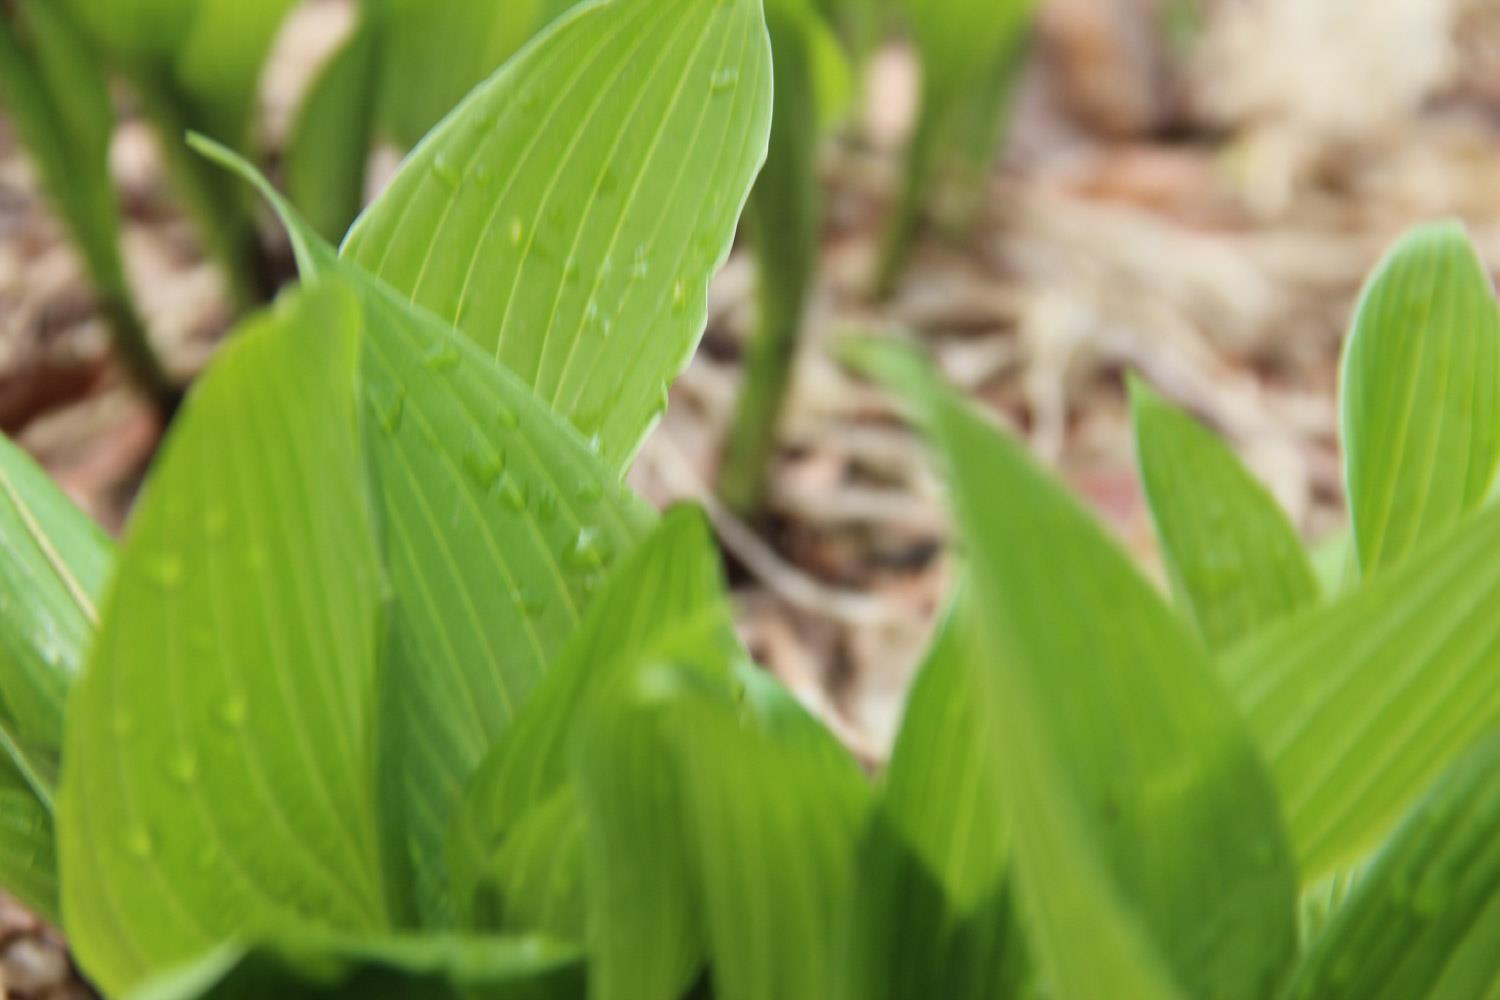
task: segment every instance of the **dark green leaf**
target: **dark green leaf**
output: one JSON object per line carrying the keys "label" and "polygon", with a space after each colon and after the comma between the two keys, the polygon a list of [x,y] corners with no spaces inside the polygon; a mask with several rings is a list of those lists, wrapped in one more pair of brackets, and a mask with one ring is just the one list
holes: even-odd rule
{"label": "dark green leaf", "polygon": [[1270,782],[1199,644],[1074,499],[1035,468],[1016,443],[991,428],[912,357],[869,345],[865,360],[922,407],[951,483],[958,525],[969,546],[968,577],[982,656],[982,696],[995,707],[1003,795],[1014,822],[1014,861],[1042,976],[1064,997],[1264,997],[1274,987],[1294,946],[1295,870],[1282,833]]}
{"label": "dark green leaf", "polygon": [[740,211],[765,152],[770,117],[771,67],[759,0],[604,0],[569,13],[479,88],[420,145],[387,190],[356,223],[344,246],[344,254],[463,332],[532,387],[540,398],[587,436],[597,436],[605,462],[622,469],[664,406],[666,385],[686,363],[705,326],[707,281],[727,254]]}
{"label": "dark green leaf", "polygon": [[355,381],[360,317],[348,289],[326,288],[290,300],[232,337],[181,413],[137,508],[104,604],[96,647],[70,704],[59,822],[64,915],[72,944],[91,977],[116,993],[222,942],[313,924],[355,931],[381,929],[388,920],[377,833],[371,729],[382,586],[360,465]]}
{"label": "dark green leaf", "polygon": [[1131,380],[1131,399],[1141,476],[1175,594],[1211,650],[1219,650],[1317,600],[1319,591],[1302,544],[1275,501],[1219,439],[1138,382]]}
{"label": "dark green leaf", "polygon": [[1489,277],[1458,223],[1443,223],[1419,228],[1400,240],[1372,276],[1361,299],[1343,361],[1341,391],[1346,483],[1359,563],[1366,576],[1397,561],[1418,543],[1463,518],[1487,496],[1500,456],[1500,318]]}

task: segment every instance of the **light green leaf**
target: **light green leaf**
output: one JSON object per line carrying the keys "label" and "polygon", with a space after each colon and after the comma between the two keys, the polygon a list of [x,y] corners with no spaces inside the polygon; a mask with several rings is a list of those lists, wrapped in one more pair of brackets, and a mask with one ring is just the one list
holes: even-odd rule
{"label": "light green leaf", "polygon": [[[729,684],[731,663],[744,655],[735,639],[716,549],[701,512],[682,506],[672,510],[612,573],[579,627],[518,719],[475,775],[454,828],[455,883],[461,899],[498,894],[502,905],[508,903],[505,884],[486,888],[487,858],[504,851],[537,819],[528,813],[565,791],[573,775],[573,761],[598,727],[597,716],[617,705],[641,670],[658,662],[691,661],[722,686]],[[599,868],[589,880],[589,893],[597,924],[591,943],[594,980],[600,995],[633,998],[679,995],[703,959],[696,927],[686,920],[689,899],[682,841],[673,816],[649,798],[636,800],[634,782],[613,782],[597,787],[586,785],[578,805],[596,821],[583,842]],[[625,753],[608,761],[611,769],[639,764],[642,779],[660,783],[660,749],[627,736],[621,740]],[[619,849],[619,839],[631,837],[645,855],[629,866],[612,865],[598,853]],[[531,926],[511,922],[507,911],[505,928]]]}
{"label": "light green leaf", "polygon": [[571,785],[565,786],[513,824],[494,855],[491,875],[498,899],[497,925],[548,935],[563,940],[584,942],[587,931],[587,900],[585,891],[582,817]]}
{"label": "light green leaf", "polygon": [[357,221],[343,248],[345,255],[456,327],[531,386],[540,398],[587,436],[598,436],[604,461],[621,469],[664,406],[666,384],[685,366],[705,326],[707,281],[727,254],[742,205],[765,153],[770,117],[771,65],[759,0],[603,0],[566,15],[479,88],[420,145],[384,194]]}
{"label": "light green leaf", "polygon": [[14,896],[36,913],[55,923],[58,919],[57,906],[57,870],[52,813],[8,759],[0,758],[0,889]]}
{"label": "light green leaf", "polygon": [[355,31],[332,56],[316,78],[302,104],[284,154],[283,169],[289,198],[305,213],[313,227],[328,240],[338,242],[361,209],[374,123],[370,101],[378,76],[382,24],[373,13],[365,13]]}
{"label": "light green leaf", "polygon": [[1270,782],[1200,646],[1078,503],[1034,467],[1016,444],[990,427],[910,355],[868,345],[864,361],[922,406],[950,481],[959,528],[969,546],[968,579],[984,662],[981,690],[995,709],[1003,794],[1015,822],[1013,859],[1042,976],[1064,997],[1264,997],[1273,988],[1294,946],[1294,869],[1280,826]]}
{"label": "light green leaf", "polygon": [[1500,835],[1500,737],[1492,736],[1449,768],[1404,820],[1298,966],[1282,995],[1289,998],[1315,997],[1321,1000],[1462,1000],[1492,996],[1500,977],[1500,954],[1494,946],[1500,928],[1500,853],[1495,846]]}
{"label": "light green leaf", "polygon": [[0,748],[44,805],[50,809],[63,735],[63,717],[67,692],[87,652],[97,621],[96,603],[112,558],[112,545],[100,529],[64,496],[32,459],[9,441],[0,437],[0,585]]}
{"label": "light green leaf", "polygon": [[365,315],[367,334],[361,376],[366,398],[368,449],[382,516],[379,522],[395,597],[382,703],[388,715],[384,799],[396,856],[415,865],[417,912],[427,921],[444,922],[454,917],[441,864],[449,817],[469,776],[576,626],[589,595],[613,556],[628,549],[654,519],[649,508],[623,486],[571,427],[548,410],[520,380],[432,315],[404,301],[353,263],[338,260],[287,203],[247,163],[215,144],[199,140],[196,148],[250,180],[269,198],[288,228],[305,280],[316,282],[332,276],[354,287]]}
{"label": "light green leaf", "polygon": [[59,820],[64,915],[72,944],[90,977],[114,993],[225,941],[313,925],[374,931],[388,923],[376,824],[371,728],[382,587],[361,470],[355,389],[359,317],[348,290],[327,287],[298,297],[250,323],[230,341],[185,406],[145,487],[105,600],[98,640],[70,704]]}
{"label": "light green leaf", "polygon": [[1500,569],[1492,555],[1500,549],[1500,508],[1491,508],[1333,603],[1305,613],[1254,638],[1229,653],[1221,664],[1224,676],[1269,765],[1279,791],[1288,832],[1307,881],[1362,858],[1454,756],[1500,722],[1500,693],[1493,681],[1494,654],[1500,647],[1500,621],[1487,610],[1500,604]]}
{"label": "light green leaf", "polygon": [[364,939],[326,939],[320,935],[253,949],[232,945],[221,947],[128,993],[128,1000],[237,1000],[340,998],[355,1000],[579,1000],[585,991],[583,967],[574,951],[537,938],[489,938],[437,935],[418,938]]}
{"label": "light green leaf", "polygon": [[1399,560],[1419,542],[1457,522],[1479,505],[1489,490],[1500,455],[1500,315],[1487,273],[1458,223],[1444,223],[1418,228],[1400,240],[1373,274],[1361,297],[1341,369],[1341,398],[1347,492],[1360,567],[1366,576]]}
{"label": "light green leaf", "polygon": [[[225,141],[243,143],[250,129],[263,63],[285,15],[296,4],[296,0],[181,0],[191,10],[187,33],[171,52],[173,80],[194,110],[194,121]],[[113,0],[127,6],[141,0]]]}
{"label": "light green leaf", "polygon": [[994,707],[982,696],[983,654],[960,601],[945,625],[914,682],[886,778],[884,795],[862,843],[857,890],[850,913],[852,946],[847,957],[842,995],[850,1000],[916,1000],[931,995],[978,1000],[1012,994],[1027,971],[1027,957],[1009,892],[1005,866],[1009,833],[1001,794],[1002,784]]}
{"label": "light green leaf", "polygon": [[644,532],[654,517],[571,428],[549,411],[522,382],[465,338],[345,263],[339,271],[359,290],[367,327],[362,369],[369,459],[377,498],[378,524],[393,591],[383,689],[384,814],[401,856],[412,860],[418,881],[417,912],[429,922],[448,918],[443,859],[449,818],[469,776],[509,723],[578,624],[603,571]]}
{"label": "light green leaf", "polygon": [[1319,591],[1302,545],[1281,509],[1224,444],[1190,417],[1168,404],[1142,383],[1131,380],[1130,394],[1141,477],[1176,597],[1211,650],[1219,650],[1317,600]]}

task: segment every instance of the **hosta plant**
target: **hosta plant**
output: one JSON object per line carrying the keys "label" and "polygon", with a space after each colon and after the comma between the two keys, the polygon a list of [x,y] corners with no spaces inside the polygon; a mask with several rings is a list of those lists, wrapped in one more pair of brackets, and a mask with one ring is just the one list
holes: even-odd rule
{"label": "hosta plant", "polygon": [[[1454,228],[1424,230],[1399,247],[1368,288],[1348,349],[1344,393],[1355,568],[1337,597],[1313,589],[1287,521],[1215,438],[1141,387],[1135,391],[1143,470],[1175,588],[1170,605],[1069,496],[908,353],[866,345],[855,359],[909,399],[947,473],[964,560],[961,584],[916,683],[889,767],[872,780],[820,724],[750,662],[735,635],[711,534],[692,507],[653,513],[620,478],[704,324],[706,282],[725,254],[770,133],[771,53],[758,0],[604,0],[569,13],[477,90],[420,147],[335,252],[283,205],[304,283],[242,329],[191,393],[116,549],[14,448],[0,449],[0,883],[61,922],[85,970],[107,995],[144,998],[328,996],[785,1000],[1016,996],[1189,998],[1481,996],[1495,979],[1496,692],[1493,552],[1500,514],[1482,505],[1495,463],[1495,305],[1471,251]],[[198,147],[267,187],[225,148]]]}

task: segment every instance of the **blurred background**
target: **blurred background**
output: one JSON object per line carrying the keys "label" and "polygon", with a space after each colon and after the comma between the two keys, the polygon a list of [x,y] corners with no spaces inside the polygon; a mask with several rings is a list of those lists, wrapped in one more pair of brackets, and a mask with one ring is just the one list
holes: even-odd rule
{"label": "blurred background", "polygon": [[[1500,0],[1040,0],[999,155],[976,201],[929,212],[906,272],[887,301],[873,302],[868,283],[919,99],[921,66],[901,32],[880,35],[851,89],[851,111],[822,144],[817,161],[825,208],[815,282],[762,511],[742,518],[711,497],[756,307],[754,261],[741,247],[711,287],[708,334],[632,475],[651,500],[707,499],[728,556],[744,629],[753,650],[869,759],[878,761],[893,736],[907,682],[950,574],[941,498],[918,441],[886,397],[843,371],[831,351],[843,336],[874,331],[920,343],[952,378],[1015,428],[1151,567],[1154,541],[1136,480],[1122,375],[1133,369],[1228,438],[1312,541],[1338,535],[1342,525],[1335,389],[1340,344],[1363,276],[1403,227],[1438,216],[1461,218],[1490,265],[1500,262]],[[0,427],[34,454],[93,517],[118,532],[163,430],[160,416],[124,379],[84,269],[0,103]],[[122,88],[107,158],[124,217],[123,260],[147,327],[170,372],[186,379],[207,363],[232,320],[231,298],[172,194],[158,137]],[[273,174],[305,91],[357,21],[354,0],[305,0],[282,25],[261,78],[252,128]],[[45,995],[52,959],[39,951],[35,969],[10,972],[18,996]],[[373,194],[400,161],[394,147],[377,147],[365,187]],[[290,251],[269,217],[260,222],[272,265],[289,274]]]}

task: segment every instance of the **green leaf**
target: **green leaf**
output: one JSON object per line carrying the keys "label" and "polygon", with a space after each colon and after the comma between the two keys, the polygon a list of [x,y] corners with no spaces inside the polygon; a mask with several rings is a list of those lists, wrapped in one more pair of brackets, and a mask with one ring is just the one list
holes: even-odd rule
{"label": "green leaf", "polygon": [[770,113],[771,65],[759,0],[608,0],[583,6],[560,20],[479,88],[422,143],[384,194],[357,221],[343,248],[346,255],[463,332],[532,387],[540,398],[587,436],[598,436],[604,460],[621,469],[665,404],[665,386],[686,364],[705,326],[707,281],[728,252],[742,205],[765,153]]}
{"label": "green leaf", "polygon": [[846,960],[844,998],[915,1000],[930,995],[981,998],[1013,995],[1028,966],[1006,877],[1009,830],[1002,798],[999,750],[994,738],[999,722],[977,676],[984,663],[974,630],[960,599],[916,678],[891,760],[883,797],[862,843],[857,892],[850,912],[852,945]]}
{"label": "green leaf", "polygon": [[494,856],[491,875],[499,903],[497,925],[541,933],[563,940],[585,941],[587,922],[587,900],[585,891],[582,818],[571,784],[512,824]]}
{"label": "green leaf", "polygon": [[1225,656],[1221,670],[1269,765],[1279,791],[1288,832],[1307,881],[1362,858],[1447,763],[1500,721],[1500,693],[1493,681],[1494,651],[1500,647],[1500,622],[1486,611],[1500,603],[1500,569],[1492,555],[1500,549],[1500,509],[1488,508],[1470,521],[1329,605],[1307,612],[1248,641]]}
{"label": "green leaf", "polygon": [[285,151],[283,167],[288,195],[325,239],[339,241],[361,209],[374,123],[370,98],[378,78],[381,24],[375,15],[365,13],[355,31],[332,56],[316,78],[302,104]]}
{"label": "green leaf", "polygon": [[472,771],[505,729],[579,622],[603,571],[645,531],[654,515],[566,424],[549,411],[522,382],[465,338],[345,263],[339,271],[360,293],[367,331],[362,369],[369,460],[377,499],[378,523],[393,594],[383,689],[384,815],[400,854],[416,865],[418,913],[428,922],[448,919],[443,860],[449,818]]}
{"label": "green leaf", "polygon": [[1494,947],[1500,927],[1500,852],[1495,848],[1500,830],[1500,737],[1492,736],[1449,768],[1411,811],[1298,966],[1283,995],[1289,998],[1315,997],[1321,1000],[1457,1000],[1492,995],[1500,973],[1500,955]]}
{"label": "green leaf", "polygon": [[1064,997],[1265,997],[1294,949],[1295,870],[1281,830],[1271,784],[1201,647],[1075,500],[1033,466],[1019,446],[990,427],[910,355],[869,344],[865,362],[921,406],[950,481],[959,529],[969,546],[968,575],[983,661],[982,696],[995,707],[1002,793],[1015,822],[1013,859],[1042,975]]}
{"label": "green leaf", "polygon": [[371,728],[382,587],[360,464],[355,377],[360,319],[348,290],[327,288],[293,298],[231,339],[185,406],[146,485],[106,597],[96,647],[70,702],[59,819],[64,915],[72,944],[90,977],[115,993],[217,944],[309,925],[373,931],[389,923],[376,828]]}
{"label": "green leaf", "polygon": [[48,807],[9,760],[0,757],[0,887],[38,914],[53,922],[57,923],[57,868],[52,814]]}
{"label": "green leaf", "polygon": [[283,944],[250,949],[234,945],[221,947],[128,993],[128,1000],[240,1000],[334,998],[357,1000],[575,1000],[585,993],[583,967],[572,950],[533,938],[489,938],[442,936],[383,939],[326,939],[318,935]]}
{"label": "green leaf", "polygon": [[[755,673],[744,680],[762,690],[750,693],[751,712],[743,713],[723,685],[705,681],[700,668],[660,667],[640,674],[637,701],[602,720],[594,728],[581,765],[590,879],[614,879],[617,898],[622,887],[633,887],[638,901],[662,902],[663,874],[676,866],[694,900],[678,913],[685,929],[700,927],[710,961],[714,996],[729,1000],[830,996],[835,984],[835,927],[853,885],[853,856],[870,797],[864,779],[846,752],[769,679]],[[599,982],[599,996],[651,1000],[681,995],[659,979],[653,992],[613,990],[614,980]],[[591,951],[606,937],[633,933],[607,910],[590,912],[599,920],[599,935],[591,937]],[[635,954],[638,965],[660,956],[660,949]]]}
{"label": "green leaf", "polygon": [[1276,502],[1217,437],[1133,378],[1130,391],[1141,476],[1176,597],[1211,650],[1220,650],[1264,626],[1315,602],[1320,594],[1301,542]]}
{"label": "green leaf", "polygon": [[1366,576],[1397,561],[1420,542],[1471,513],[1487,495],[1500,457],[1500,316],[1488,275],[1458,223],[1442,223],[1418,228],[1399,241],[1371,277],[1358,306],[1340,374],[1346,484],[1360,568]]}
{"label": "green leaf", "polygon": [[384,0],[390,27],[382,54],[378,102],[382,124],[401,148],[412,148],[477,85],[497,69],[567,4],[559,0],[508,0],[503,4],[484,0],[447,0],[439,5],[422,0]]}
{"label": "green leaf", "polygon": [[412,306],[351,262],[339,260],[252,167],[220,146],[199,139],[196,148],[253,182],[272,202],[288,228],[305,281],[334,277],[351,285],[361,301],[367,332],[361,378],[365,389],[369,453],[395,601],[382,702],[390,723],[385,727],[385,810],[396,856],[415,866],[417,913],[429,922],[445,922],[454,916],[442,868],[443,843],[462,786],[578,623],[584,605],[608,563],[644,533],[654,516],[575,433],[510,372],[420,307]]}
{"label": "green leaf", "polygon": [[[718,555],[703,515],[693,508],[675,507],[613,572],[575,633],[520,716],[474,777],[454,829],[455,882],[461,896],[477,902],[498,894],[506,928],[548,926],[524,921],[536,907],[516,899],[517,888],[508,877],[520,868],[505,857],[539,820],[534,810],[545,809],[570,787],[575,759],[599,728],[599,713],[614,711],[641,670],[661,661],[697,663],[715,683],[728,686],[732,662],[742,657],[725,599]],[[585,787],[578,803],[583,815],[596,818],[583,839],[585,864],[592,850],[597,869],[587,883],[596,922],[591,941],[594,980],[601,995],[635,998],[680,995],[702,960],[700,936],[687,918],[689,903],[683,844],[675,819],[651,798],[637,799],[632,781]],[[626,753],[609,761],[611,769],[639,765],[636,777],[661,784],[660,747],[622,739]],[[623,868],[600,860],[601,852],[619,849],[620,838],[637,838],[639,861]]]}
{"label": "green leaf", "polygon": [[97,621],[96,603],[112,558],[112,545],[100,529],[64,496],[35,462],[13,443],[0,437],[0,546],[6,557],[0,560],[0,748],[49,811],[63,736],[63,715],[68,690],[87,652]]}

